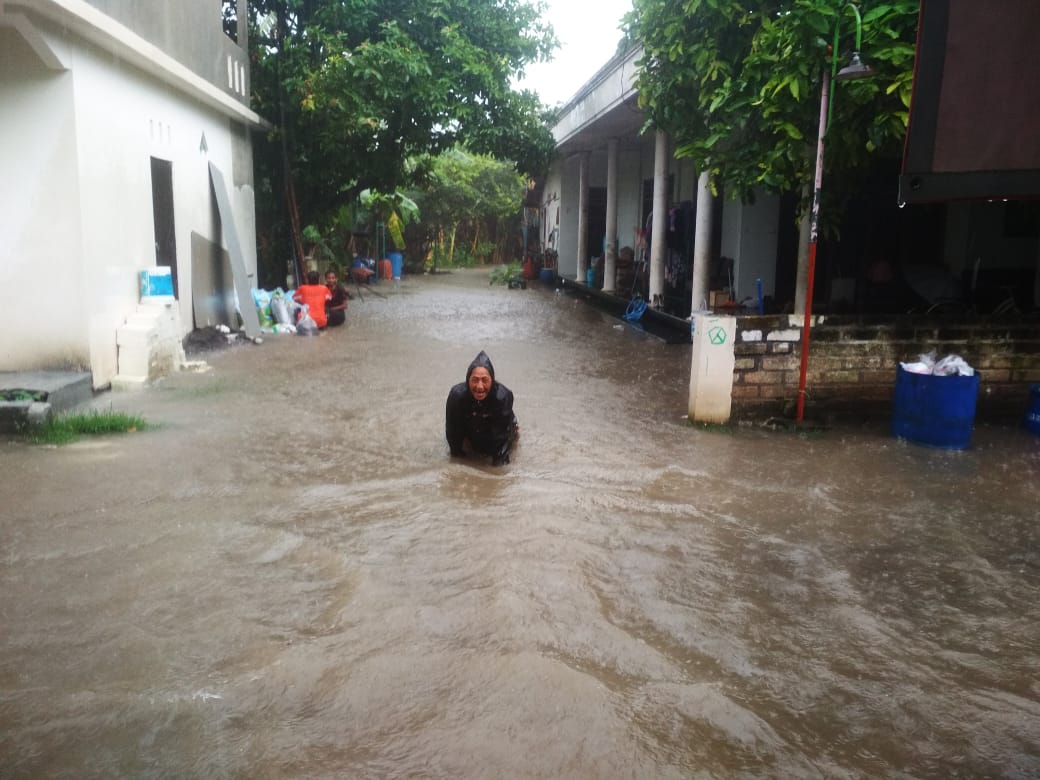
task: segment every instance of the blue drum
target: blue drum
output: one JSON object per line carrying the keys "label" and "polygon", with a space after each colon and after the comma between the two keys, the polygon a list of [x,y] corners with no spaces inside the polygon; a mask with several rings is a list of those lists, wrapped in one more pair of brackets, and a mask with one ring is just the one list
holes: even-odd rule
{"label": "blue drum", "polygon": [[1029,408],[1025,417],[1025,425],[1028,430],[1035,434],[1040,435],[1040,385],[1032,385],[1030,389],[1030,396],[1031,400]]}

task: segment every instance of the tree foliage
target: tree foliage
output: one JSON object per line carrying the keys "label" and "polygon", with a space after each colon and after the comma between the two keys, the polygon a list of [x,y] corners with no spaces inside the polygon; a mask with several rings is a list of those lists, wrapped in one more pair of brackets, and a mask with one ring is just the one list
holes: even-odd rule
{"label": "tree foliage", "polygon": [[372,237],[357,236],[357,194],[366,188],[393,194],[422,179],[426,169],[410,163],[464,142],[472,149],[513,161],[520,172],[541,173],[552,159],[555,144],[534,93],[515,93],[509,84],[528,64],[546,58],[556,44],[551,28],[539,21],[542,9],[539,0],[253,0],[248,6],[253,108],[273,126],[253,143],[260,278],[264,285],[283,284],[287,260],[297,274],[308,247],[300,238],[303,225],[312,225],[327,242],[339,246],[371,244]]}
{"label": "tree foliage", "polygon": [[521,171],[536,172],[547,164],[552,148],[551,133],[539,119],[540,104],[532,93],[514,93],[509,80],[530,63],[545,58],[556,43],[550,28],[539,21],[540,6],[528,0],[255,0],[249,4],[253,99],[256,111],[277,126],[257,149],[256,168],[271,197],[279,196],[286,175],[292,176],[299,206],[307,221],[319,221],[367,187],[393,193],[406,181],[405,161],[411,156],[442,151],[465,141],[472,149],[513,160]]}
{"label": "tree foliage", "polygon": [[473,259],[486,260],[493,255],[499,258],[508,252],[510,241],[515,238],[519,225],[519,216],[526,190],[526,178],[520,175],[509,165],[486,155],[476,155],[456,148],[429,160],[429,171],[424,187],[416,195],[422,216],[419,224],[432,240],[434,256],[447,265],[456,262],[456,247],[463,241],[466,248],[465,255]]}
{"label": "tree foliage", "polygon": [[[692,158],[698,170],[710,170],[713,182],[745,197],[756,187],[778,192],[797,189],[812,178],[819,115],[822,72],[830,66],[834,30],[839,30],[838,67],[846,63],[854,42],[855,18],[844,0],[634,0],[634,9],[625,20],[630,33],[644,48],[638,80],[640,99],[651,126],[665,130],[676,140],[676,156]],[[895,153],[905,134],[911,86],[918,7],[918,0],[865,0],[859,6],[862,12],[862,51],[877,74],[872,78],[832,86],[833,114],[826,145],[828,177],[861,171],[873,154]]]}

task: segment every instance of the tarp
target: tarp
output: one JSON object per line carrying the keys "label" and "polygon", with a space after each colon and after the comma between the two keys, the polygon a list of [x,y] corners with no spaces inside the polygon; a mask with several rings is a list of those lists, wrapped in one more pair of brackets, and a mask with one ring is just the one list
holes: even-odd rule
{"label": "tarp", "polygon": [[913,94],[899,190],[900,203],[969,199],[1022,199],[1040,196],[1040,74],[1038,36],[1040,29],[1040,2],[1036,0],[921,0]]}

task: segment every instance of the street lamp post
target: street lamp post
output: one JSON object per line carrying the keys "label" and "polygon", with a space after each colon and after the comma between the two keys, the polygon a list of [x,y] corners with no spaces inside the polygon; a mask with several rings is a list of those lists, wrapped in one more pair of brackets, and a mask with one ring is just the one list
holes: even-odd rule
{"label": "street lamp post", "polygon": [[[806,293],[802,334],[796,423],[803,423],[804,412],[815,268],[818,240],[818,222],[822,187],[825,140],[831,116],[830,92],[832,81],[852,80],[872,76],[874,71],[862,62],[860,56],[862,29],[862,20],[857,5],[844,1],[835,22],[830,68],[824,68],[822,76],[821,99],[813,194],[810,216],[810,238],[808,252]],[[849,64],[839,71],[837,65],[839,34],[842,17],[846,8],[851,8],[854,13],[856,22],[856,44]]]}

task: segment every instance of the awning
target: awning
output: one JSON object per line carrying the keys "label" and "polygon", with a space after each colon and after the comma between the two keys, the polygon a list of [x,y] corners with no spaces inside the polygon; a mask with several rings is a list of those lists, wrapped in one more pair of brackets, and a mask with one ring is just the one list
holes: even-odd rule
{"label": "awning", "polygon": [[1032,0],[921,0],[913,94],[899,190],[900,203],[973,199],[1019,199],[1040,197],[1040,69],[1037,63],[1037,34],[1040,29],[1040,1]]}

